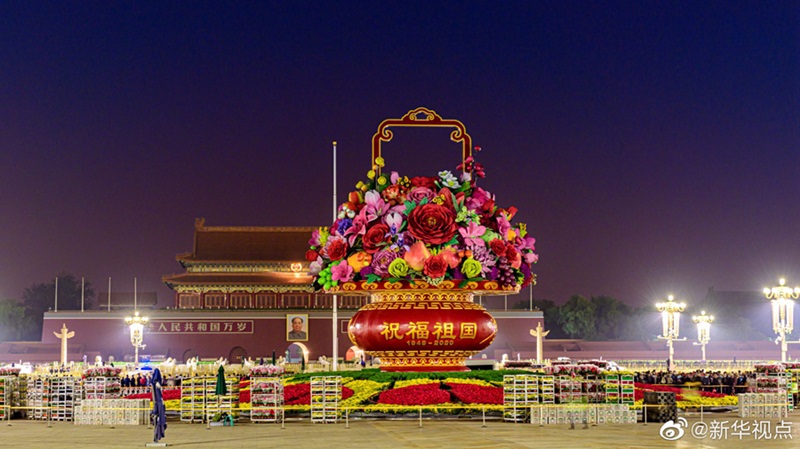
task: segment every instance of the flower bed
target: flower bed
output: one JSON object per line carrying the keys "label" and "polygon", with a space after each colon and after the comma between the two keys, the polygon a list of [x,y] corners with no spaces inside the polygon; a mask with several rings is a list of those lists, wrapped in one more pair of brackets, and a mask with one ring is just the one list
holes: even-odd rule
{"label": "flower bed", "polygon": [[378,404],[403,405],[407,406],[420,405],[426,405],[443,404],[450,401],[450,393],[441,389],[440,385],[437,381],[436,383],[428,383],[408,386],[385,391],[380,394]]}
{"label": "flower bed", "polygon": [[451,393],[454,398],[465,404],[484,404],[503,405],[503,390],[501,387],[476,385],[472,384],[446,383],[445,385],[449,388]]}
{"label": "flower bed", "polygon": [[17,367],[0,367],[0,376],[19,376],[21,369]]}

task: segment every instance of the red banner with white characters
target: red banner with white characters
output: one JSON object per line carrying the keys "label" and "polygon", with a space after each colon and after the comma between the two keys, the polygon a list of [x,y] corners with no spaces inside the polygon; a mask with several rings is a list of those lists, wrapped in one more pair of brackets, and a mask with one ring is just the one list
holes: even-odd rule
{"label": "red banner with white characters", "polygon": [[253,334],[254,320],[173,320],[151,319],[148,324],[147,333],[154,334]]}

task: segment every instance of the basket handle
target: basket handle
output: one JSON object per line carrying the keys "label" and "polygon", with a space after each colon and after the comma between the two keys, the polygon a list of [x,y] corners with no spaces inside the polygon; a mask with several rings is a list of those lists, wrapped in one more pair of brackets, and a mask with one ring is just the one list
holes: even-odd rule
{"label": "basket handle", "polygon": [[386,119],[379,125],[377,130],[372,139],[372,166],[376,168],[376,175],[380,175],[381,171],[381,167],[376,164],[377,159],[381,156],[381,143],[392,140],[393,134],[389,127],[451,127],[455,128],[450,135],[452,142],[462,142],[462,165],[472,154],[472,141],[471,136],[467,133],[464,125],[460,121],[452,119],[444,119],[433,111],[424,107],[419,107],[410,111],[399,119]]}

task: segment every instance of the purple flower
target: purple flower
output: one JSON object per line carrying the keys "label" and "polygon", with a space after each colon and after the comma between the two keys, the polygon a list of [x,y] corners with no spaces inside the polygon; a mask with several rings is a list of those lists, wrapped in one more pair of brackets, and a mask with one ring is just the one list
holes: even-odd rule
{"label": "purple flower", "polygon": [[352,226],[353,222],[354,221],[348,218],[345,218],[338,221],[337,233],[340,235],[344,235],[345,231]]}
{"label": "purple flower", "polygon": [[382,276],[388,276],[388,268],[392,261],[398,257],[398,253],[394,251],[385,249],[377,252],[374,256],[372,262],[370,266],[372,269],[374,274]]}
{"label": "purple flower", "polygon": [[474,247],[472,250],[474,259],[481,263],[482,269],[482,275],[487,275],[495,265],[497,261],[497,257],[491,252],[491,250],[485,247]]}

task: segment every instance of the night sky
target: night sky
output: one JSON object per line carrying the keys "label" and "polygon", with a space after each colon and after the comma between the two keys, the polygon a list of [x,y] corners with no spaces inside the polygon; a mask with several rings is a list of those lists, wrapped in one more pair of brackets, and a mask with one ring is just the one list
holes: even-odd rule
{"label": "night sky", "polygon": [[[527,222],[540,254],[535,298],[563,302],[572,294],[613,296],[632,305],[651,304],[671,293],[695,306],[712,286],[717,290],[759,290],[783,276],[800,285],[800,7],[794,2],[498,2],[454,4],[435,2],[375,2],[337,7],[324,2],[63,2],[19,1],[0,4],[0,298],[19,298],[31,284],[50,281],[62,270],[85,277],[103,291],[111,275],[114,290],[132,290],[135,275],[140,291],[158,291],[161,306],[172,305],[172,292],[161,283],[161,275],[183,271],[174,256],[191,250],[195,217],[205,217],[208,226],[306,226],[330,224],[332,213],[332,141],[338,141],[339,201],[369,170],[371,137],[381,121],[423,105],[467,125],[488,175],[479,185],[497,195],[499,205],[519,207],[516,221]],[[387,168],[409,175],[431,175],[460,163],[459,150],[444,131],[400,130],[385,148]]]}

